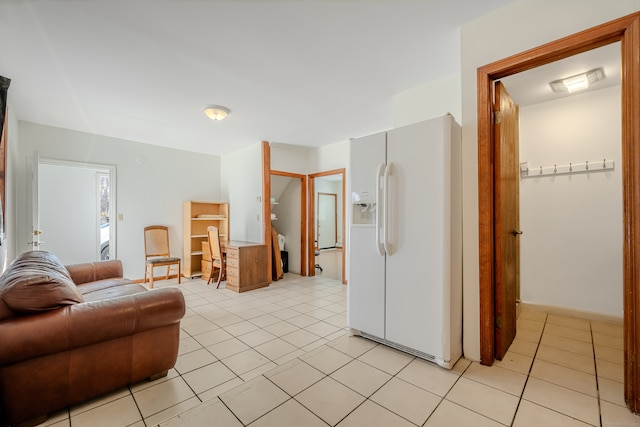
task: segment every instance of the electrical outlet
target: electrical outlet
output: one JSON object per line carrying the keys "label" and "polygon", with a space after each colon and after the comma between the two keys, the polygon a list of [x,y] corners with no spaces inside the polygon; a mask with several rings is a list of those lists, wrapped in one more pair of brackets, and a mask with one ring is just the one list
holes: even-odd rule
{"label": "electrical outlet", "polygon": [[124,219],[124,215],[122,213],[118,213],[120,214],[117,214],[117,221],[123,221]]}
{"label": "electrical outlet", "polygon": [[257,214],[256,216],[256,220],[259,221],[260,221],[260,214]]}

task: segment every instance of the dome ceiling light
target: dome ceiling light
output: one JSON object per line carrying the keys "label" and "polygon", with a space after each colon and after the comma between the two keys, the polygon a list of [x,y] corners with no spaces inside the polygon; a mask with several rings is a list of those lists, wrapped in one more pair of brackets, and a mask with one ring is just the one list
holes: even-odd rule
{"label": "dome ceiling light", "polygon": [[204,108],[204,113],[212,120],[216,121],[223,120],[231,111],[227,108],[222,106],[216,105],[209,105]]}

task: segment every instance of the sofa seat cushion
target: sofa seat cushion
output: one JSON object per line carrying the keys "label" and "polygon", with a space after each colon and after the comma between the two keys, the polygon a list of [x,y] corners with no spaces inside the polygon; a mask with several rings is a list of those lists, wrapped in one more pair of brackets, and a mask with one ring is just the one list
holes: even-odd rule
{"label": "sofa seat cushion", "polygon": [[124,283],[122,282],[116,286],[106,287],[96,289],[91,292],[83,294],[84,302],[93,302],[123,296],[132,295],[145,292],[148,292],[148,289],[141,285],[132,282]]}
{"label": "sofa seat cushion", "polygon": [[133,283],[131,280],[119,277],[110,278],[83,283],[77,286],[79,291],[83,296],[98,291],[105,289],[112,288],[116,288],[123,285]]}
{"label": "sofa seat cushion", "polygon": [[69,273],[55,255],[45,251],[29,251],[18,256],[0,277],[0,297],[9,309],[16,313],[28,313],[51,310],[65,306],[83,302],[83,297],[71,279]]}

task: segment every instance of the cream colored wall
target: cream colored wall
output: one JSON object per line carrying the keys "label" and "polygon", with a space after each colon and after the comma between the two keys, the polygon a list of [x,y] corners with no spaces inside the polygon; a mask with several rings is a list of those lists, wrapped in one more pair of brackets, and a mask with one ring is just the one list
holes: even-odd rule
{"label": "cream colored wall", "polygon": [[262,192],[262,149],[261,142],[253,145],[226,155],[222,156],[220,169],[222,198],[229,201],[230,207],[230,235],[232,240],[249,241],[263,243]]}
{"label": "cream colored wall", "polygon": [[463,291],[464,309],[464,352],[466,357],[472,360],[480,360],[479,319],[478,209],[477,126],[477,98],[476,73],[478,67],[560,38],[640,10],[640,0],[589,0],[521,0],[466,25],[461,28],[461,56],[463,159],[463,194],[464,212],[463,219],[464,239],[463,243],[464,275]]}
{"label": "cream colored wall", "polygon": [[[607,88],[520,108],[520,162],[528,161],[532,176],[520,179],[520,229],[525,232],[520,237],[521,256],[520,267],[521,302],[608,316],[622,321],[623,309],[623,233],[621,147],[621,86]],[[550,176],[535,176],[535,169],[544,166],[576,164],[589,161],[592,172]],[[616,168],[607,172],[596,170],[603,159],[615,162]]]}
{"label": "cream colored wall", "polygon": [[453,74],[401,93],[394,96],[392,101],[393,105],[393,119],[394,127],[399,127],[436,117],[442,116],[448,113],[452,114],[458,123],[460,123],[462,114],[461,109],[461,73]]}
{"label": "cream colored wall", "polygon": [[[81,162],[115,165],[117,170],[117,212],[123,215],[123,220],[117,222],[117,257],[123,261],[125,276],[134,279],[142,279],[144,270],[143,227],[153,224],[169,225],[170,231],[170,249],[172,254],[182,256],[183,202],[187,200],[220,200],[220,157],[172,149],[135,142],[19,121],[19,140],[16,169],[12,175],[17,181],[17,226],[16,240],[18,253],[31,249],[25,244],[30,240],[31,226],[31,157],[34,150],[38,151],[41,157]],[[61,209],[73,209],[73,206],[61,206]]]}

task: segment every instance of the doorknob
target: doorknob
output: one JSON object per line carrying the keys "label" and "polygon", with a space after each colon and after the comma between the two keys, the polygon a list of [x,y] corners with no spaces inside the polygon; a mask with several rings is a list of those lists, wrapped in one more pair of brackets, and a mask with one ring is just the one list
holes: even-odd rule
{"label": "doorknob", "polygon": [[512,232],[513,236],[515,236],[523,234],[523,232],[519,230],[515,230],[515,228]]}

